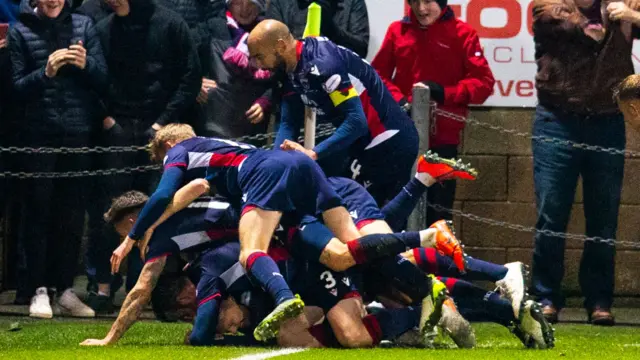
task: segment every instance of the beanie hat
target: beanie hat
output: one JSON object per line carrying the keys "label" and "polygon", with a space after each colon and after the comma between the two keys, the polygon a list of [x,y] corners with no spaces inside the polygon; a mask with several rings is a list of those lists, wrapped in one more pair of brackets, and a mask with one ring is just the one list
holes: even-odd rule
{"label": "beanie hat", "polygon": [[[446,0],[435,0],[435,1],[439,6],[443,11],[447,5],[448,1]],[[411,3],[412,2],[417,0],[407,0],[410,5]]]}
{"label": "beanie hat", "polygon": [[[266,1],[264,0],[251,0],[259,9],[261,11],[265,11],[266,5]],[[233,0],[226,0],[226,3],[228,4]]]}

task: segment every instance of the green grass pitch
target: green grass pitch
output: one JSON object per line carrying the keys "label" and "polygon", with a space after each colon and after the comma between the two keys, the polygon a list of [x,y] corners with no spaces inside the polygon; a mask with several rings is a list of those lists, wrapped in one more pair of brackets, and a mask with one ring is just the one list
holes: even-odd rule
{"label": "green grass pitch", "polygon": [[[265,353],[274,349],[225,347],[207,348],[194,348],[181,345],[185,331],[191,326],[187,324],[167,324],[156,322],[141,322],[134,325],[117,346],[102,348],[82,348],[77,345],[87,337],[100,338],[108,331],[112,320],[36,320],[24,317],[14,318],[0,316],[0,359],[97,359],[114,358],[127,360],[142,359],[233,359],[246,355]],[[341,350],[325,349],[307,350],[277,358],[334,360],[349,359],[390,359],[394,360],[413,359],[477,359],[482,360],[505,359],[513,360],[520,359],[640,359],[640,327],[624,327],[602,328],[587,325],[561,324],[556,326],[556,347],[551,350],[527,350],[504,328],[491,324],[474,324],[478,342],[477,348],[470,350],[448,349],[435,350],[401,349],[375,349]],[[20,331],[8,331],[16,321],[20,324]]]}

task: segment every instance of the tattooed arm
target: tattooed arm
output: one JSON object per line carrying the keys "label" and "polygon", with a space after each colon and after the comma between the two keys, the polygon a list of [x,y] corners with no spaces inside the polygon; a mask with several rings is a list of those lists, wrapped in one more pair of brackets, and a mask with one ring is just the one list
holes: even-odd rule
{"label": "tattooed arm", "polygon": [[115,344],[138,318],[144,307],[150,300],[151,294],[166,263],[166,257],[161,257],[145,264],[138,280],[136,284],[126,297],[119,314],[111,329],[105,338],[100,340],[96,339],[87,339],[79,345],[87,346],[99,346]]}

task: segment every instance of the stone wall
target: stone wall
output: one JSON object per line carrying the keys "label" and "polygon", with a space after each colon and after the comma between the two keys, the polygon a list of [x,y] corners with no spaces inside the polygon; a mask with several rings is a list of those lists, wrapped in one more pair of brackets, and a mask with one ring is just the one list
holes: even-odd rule
{"label": "stone wall", "polygon": [[[479,179],[474,182],[460,182],[457,190],[455,208],[464,212],[498,220],[534,227],[536,219],[532,174],[531,140],[516,136],[503,134],[493,130],[468,124],[463,136],[461,157],[479,170]],[[640,193],[639,189],[640,159],[627,159],[618,228],[617,240],[638,242],[638,247],[618,246],[616,265],[616,296],[623,297],[621,303],[640,304],[631,298],[640,296]],[[486,225],[473,221],[456,217],[455,222],[462,239],[467,246],[468,254],[500,263],[515,261],[531,262],[533,242],[533,234]],[[533,117],[533,109],[476,108],[470,116],[482,122],[530,134]],[[579,296],[578,273],[583,244],[579,241],[567,241],[566,260],[565,289],[570,296]],[[568,231],[572,233],[584,233],[584,222],[582,199],[582,188],[579,183]],[[640,135],[628,129],[626,148],[640,152]]]}

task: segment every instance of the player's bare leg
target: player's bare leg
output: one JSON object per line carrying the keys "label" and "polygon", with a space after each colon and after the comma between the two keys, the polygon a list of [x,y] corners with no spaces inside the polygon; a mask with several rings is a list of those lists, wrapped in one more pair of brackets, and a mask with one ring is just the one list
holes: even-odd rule
{"label": "player's bare leg", "polygon": [[282,213],[255,208],[242,214],[239,225],[239,235],[241,247],[240,262],[246,270],[273,298],[277,307],[254,329],[254,337],[261,342],[277,336],[281,325],[285,320],[293,318],[301,314],[304,308],[304,303],[298,298],[294,296],[280,273],[277,265],[266,253],[275,230],[279,223]]}
{"label": "player's bare leg", "polygon": [[360,234],[349,213],[345,207],[336,207],[323,212],[322,215],[324,223],[338,239],[344,243],[359,238]]}

